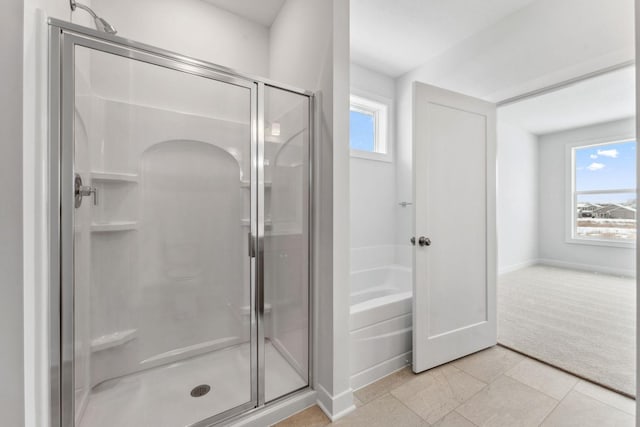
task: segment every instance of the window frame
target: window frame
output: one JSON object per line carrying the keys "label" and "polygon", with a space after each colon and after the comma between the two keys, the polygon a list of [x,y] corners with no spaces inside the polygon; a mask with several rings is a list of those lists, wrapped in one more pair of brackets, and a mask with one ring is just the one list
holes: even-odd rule
{"label": "window frame", "polygon": [[[567,170],[566,189],[565,193],[566,203],[566,210],[565,214],[566,222],[566,243],[584,245],[626,248],[636,248],[636,239],[628,241],[594,238],[577,237],[575,232],[577,227],[576,220],[577,196],[587,194],[614,194],[631,193],[638,194],[637,188],[620,188],[600,190],[590,190],[576,191],[576,161],[575,154],[578,149],[593,147],[636,141],[636,148],[638,144],[636,136],[627,134],[617,136],[587,140],[583,140],[566,144]],[[637,212],[636,215],[636,233],[638,229],[637,226]],[[637,173],[638,164],[636,164],[636,175]]]}
{"label": "window frame", "polygon": [[378,161],[389,162],[393,161],[390,126],[391,119],[392,101],[386,98],[371,94],[355,90],[351,90],[350,97],[350,107],[349,111],[355,111],[374,115],[374,151],[369,151],[359,150],[351,148],[351,141],[349,140],[350,153],[351,157]]}

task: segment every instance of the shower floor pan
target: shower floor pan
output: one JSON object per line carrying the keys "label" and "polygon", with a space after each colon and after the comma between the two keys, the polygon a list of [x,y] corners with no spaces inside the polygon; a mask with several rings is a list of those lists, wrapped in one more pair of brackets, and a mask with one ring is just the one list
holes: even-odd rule
{"label": "shower floor pan", "polygon": [[[251,346],[247,343],[185,360],[105,382],[93,389],[83,415],[79,423],[80,427],[146,426],[160,427],[186,426],[242,404],[249,400],[250,374],[248,370]],[[305,386],[306,382],[269,342],[265,346],[265,356],[270,365],[265,372],[266,400],[268,401]],[[195,398],[190,393],[199,385],[208,385],[211,389],[205,394]]]}

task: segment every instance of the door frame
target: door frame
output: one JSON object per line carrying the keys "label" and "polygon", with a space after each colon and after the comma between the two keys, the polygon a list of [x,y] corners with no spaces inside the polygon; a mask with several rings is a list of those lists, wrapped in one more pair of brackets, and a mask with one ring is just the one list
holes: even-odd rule
{"label": "door frame", "polygon": [[250,257],[251,353],[251,401],[195,423],[194,426],[207,426],[257,411],[265,407],[264,354],[264,181],[264,87],[269,86],[309,98],[308,245],[309,256],[308,281],[309,362],[307,386],[270,401],[269,406],[312,388],[314,367],[313,360],[314,283],[313,278],[314,217],[312,207],[314,183],[315,97],[313,92],[236,72],[231,69],[123,38],[55,19],[49,19],[49,93],[48,106],[49,220],[49,346],[48,350],[50,389],[49,406],[51,427],[70,427],[75,425],[74,390],[74,238],[73,178],[74,174],[74,134],[73,121],[75,100],[74,79],[74,47],[79,46],[250,89],[251,109],[251,243],[254,256]]}

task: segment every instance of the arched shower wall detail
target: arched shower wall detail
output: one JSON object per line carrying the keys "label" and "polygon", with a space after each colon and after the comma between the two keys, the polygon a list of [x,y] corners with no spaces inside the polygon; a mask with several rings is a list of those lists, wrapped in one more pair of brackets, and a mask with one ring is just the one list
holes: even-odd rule
{"label": "arched shower wall detail", "polygon": [[[249,317],[242,315],[243,301],[248,301],[250,295],[244,295],[242,286],[230,287],[227,283],[249,283],[249,272],[242,260],[247,250],[245,246],[247,230],[239,220],[249,214],[240,187],[240,167],[238,159],[213,143],[173,140],[155,144],[143,152],[140,164],[140,182],[141,196],[139,241],[140,252],[147,255],[141,260],[140,275],[138,280],[142,312],[139,335],[149,337],[149,342],[141,344],[142,366],[148,366],[150,362],[161,363],[164,357],[179,351],[184,357],[196,351],[201,353],[248,341]],[[169,337],[160,331],[176,331]],[[223,246],[215,242],[226,242]]]}

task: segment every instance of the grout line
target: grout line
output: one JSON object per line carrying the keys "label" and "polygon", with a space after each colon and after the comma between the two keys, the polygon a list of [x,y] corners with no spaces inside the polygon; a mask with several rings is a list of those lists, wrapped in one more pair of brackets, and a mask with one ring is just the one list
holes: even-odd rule
{"label": "grout line", "polygon": [[573,390],[577,384],[577,381],[572,388],[565,395],[562,399],[558,400],[554,407],[549,412],[543,419],[540,423],[539,426],[541,426],[547,419],[559,406]]}
{"label": "grout line", "polygon": [[593,396],[587,394],[578,390],[571,389],[573,390],[570,390],[576,393],[581,394],[586,397],[596,401],[607,406],[612,409],[621,413],[623,413],[631,416],[635,418],[635,414],[630,414],[627,412],[611,405],[609,403],[605,402],[602,400]]}
{"label": "grout line", "polygon": [[624,397],[634,400],[637,399],[633,396],[624,392],[622,392],[611,387],[600,383],[563,368],[557,366],[543,360],[539,359],[534,356],[529,355],[521,351],[501,343],[497,343],[497,347],[498,346],[502,347],[531,359],[548,366],[563,372],[577,378],[601,387]]}
{"label": "grout line", "polygon": [[[458,359],[457,358],[454,362],[448,362],[457,369],[475,379],[485,384],[486,385],[488,385],[494,382],[500,377],[503,373],[497,376],[494,380],[490,381],[486,381],[468,372],[464,369],[463,368],[456,365],[455,366],[455,362],[464,358],[465,357]],[[469,356],[464,356],[467,357]]]}
{"label": "grout line", "polygon": [[460,405],[451,412],[455,412],[468,421],[475,426],[478,426],[478,424],[477,424],[471,420],[463,414],[458,411],[458,408],[463,405]]}
{"label": "grout line", "polygon": [[403,406],[408,409],[411,413],[415,414],[419,419],[425,422],[430,425],[432,425],[431,424],[401,400],[389,392],[387,394],[397,401]]}
{"label": "grout line", "polygon": [[464,418],[471,422],[473,424],[477,426],[478,425],[471,420],[470,420],[462,414],[456,410],[459,408],[470,401],[477,395],[483,391],[488,387],[489,387],[490,383],[485,383],[484,381],[480,381],[485,385],[470,396],[463,402],[460,403],[446,415],[445,416],[445,417],[449,415],[451,412],[455,412],[462,416]]}
{"label": "grout line", "polygon": [[[489,384],[477,378],[454,366],[457,369],[482,383],[483,385],[482,387],[462,402],[458,402],[458,405],[438,420],[437,419],[437,423],[447,416],[452,412],[457,412],[456,410],[461,406],[469,401],[478,394],[486,388]],[[405,404],[403,401],[392,394],[392,390],[387,393],[393,397],[400,402],[423,420],[428,423],[430,423],[422,417]],[[394,390],[407,383],[407,380],[397,387],[393,389]],[[429,374],[429,370],[422,372],[425,374]],[[451,363],[452,362],[442,365],[437,367],[445,366]],[[450,383],[445,376],[445,380],[447,380],[447,384],[451,384]],[[470,420],[469,420],[472,424],[477,425]],[[436,367],[430,369],[436,369]]]}

